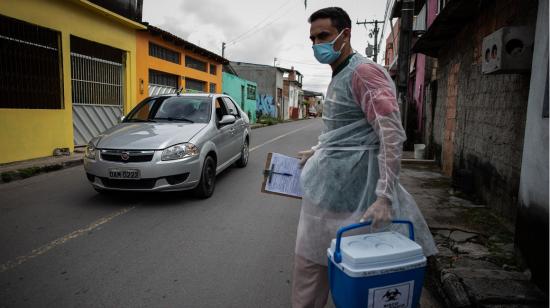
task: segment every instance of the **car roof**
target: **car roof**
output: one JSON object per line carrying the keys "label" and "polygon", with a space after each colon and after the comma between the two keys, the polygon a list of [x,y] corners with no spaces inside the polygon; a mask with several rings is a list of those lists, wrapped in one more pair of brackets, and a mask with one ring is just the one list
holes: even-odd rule
{"label": "car roof", "polygon": [[181,93],[179,94],[173,93],[171,94],[162,94],[150,96],[151,97],[168,97],[183,96],[181,97],[190,96],[209,97],[213,97],[211,98],[222,96],[228,96],[224,94],[212,93]]}

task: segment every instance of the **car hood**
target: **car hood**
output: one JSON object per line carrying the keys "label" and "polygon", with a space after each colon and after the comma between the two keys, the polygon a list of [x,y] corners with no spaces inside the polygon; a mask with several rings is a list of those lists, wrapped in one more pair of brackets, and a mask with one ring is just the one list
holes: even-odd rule
{"label": "car hood", "polygon": [[207,124],[201,123],[121,123],[109,129],[99,136],[99,143],[95,145],[97,148],[110,149],[141,150],[157,150],[164,149],[175,144],[186,142],[207,126]]}

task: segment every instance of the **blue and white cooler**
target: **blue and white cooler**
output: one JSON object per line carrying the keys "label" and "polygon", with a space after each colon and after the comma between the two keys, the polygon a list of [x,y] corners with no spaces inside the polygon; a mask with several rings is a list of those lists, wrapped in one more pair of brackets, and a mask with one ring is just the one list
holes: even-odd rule
{"label": "blue and white cooler", "polygon": [[395,231],[382,232],[342,237],[343,232],[362,227],[369,226],[372,222],[359,223],[344,227],[338,230],[336,239],[332,240],[328,253],[329,278],[332,297],[336,307],[343,308],[367,307],[372,308],[413,308],[418,306],[423,285],[426,262],[421,246],[414,242],[414,231],[412,222],[394,219],[393,224],[406,224],[409,228],[409,238]]}

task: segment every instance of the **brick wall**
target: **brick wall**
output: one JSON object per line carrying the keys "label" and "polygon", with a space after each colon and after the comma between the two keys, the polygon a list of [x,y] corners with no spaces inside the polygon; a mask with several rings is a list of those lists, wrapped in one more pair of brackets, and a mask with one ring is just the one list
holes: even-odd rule
{"label": "brick wall", "polygon": [[483,37],[504,26],[524,25],[535,26],[537,0],[501,0],[486,2],[477,19],[464,26],[463,30],[439,53],[437,76],[437,96],[435,106],[433,139],[436,156],[441,162],[444,171],[452,175],[456,183],[466,190],[470,190],[500,214],[513,220],[515,216],[519,183],[530,74],[481,75],[481,48]]}

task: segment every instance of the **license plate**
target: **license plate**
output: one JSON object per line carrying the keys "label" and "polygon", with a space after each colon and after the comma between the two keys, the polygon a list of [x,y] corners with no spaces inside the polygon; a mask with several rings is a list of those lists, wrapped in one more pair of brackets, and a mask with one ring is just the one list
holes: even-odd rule
{"label": "license plate", "polygon": [[139,179],[140,177],[140,171],[137,169],[109,169],[109,177],[111,178],[126,179]]}

